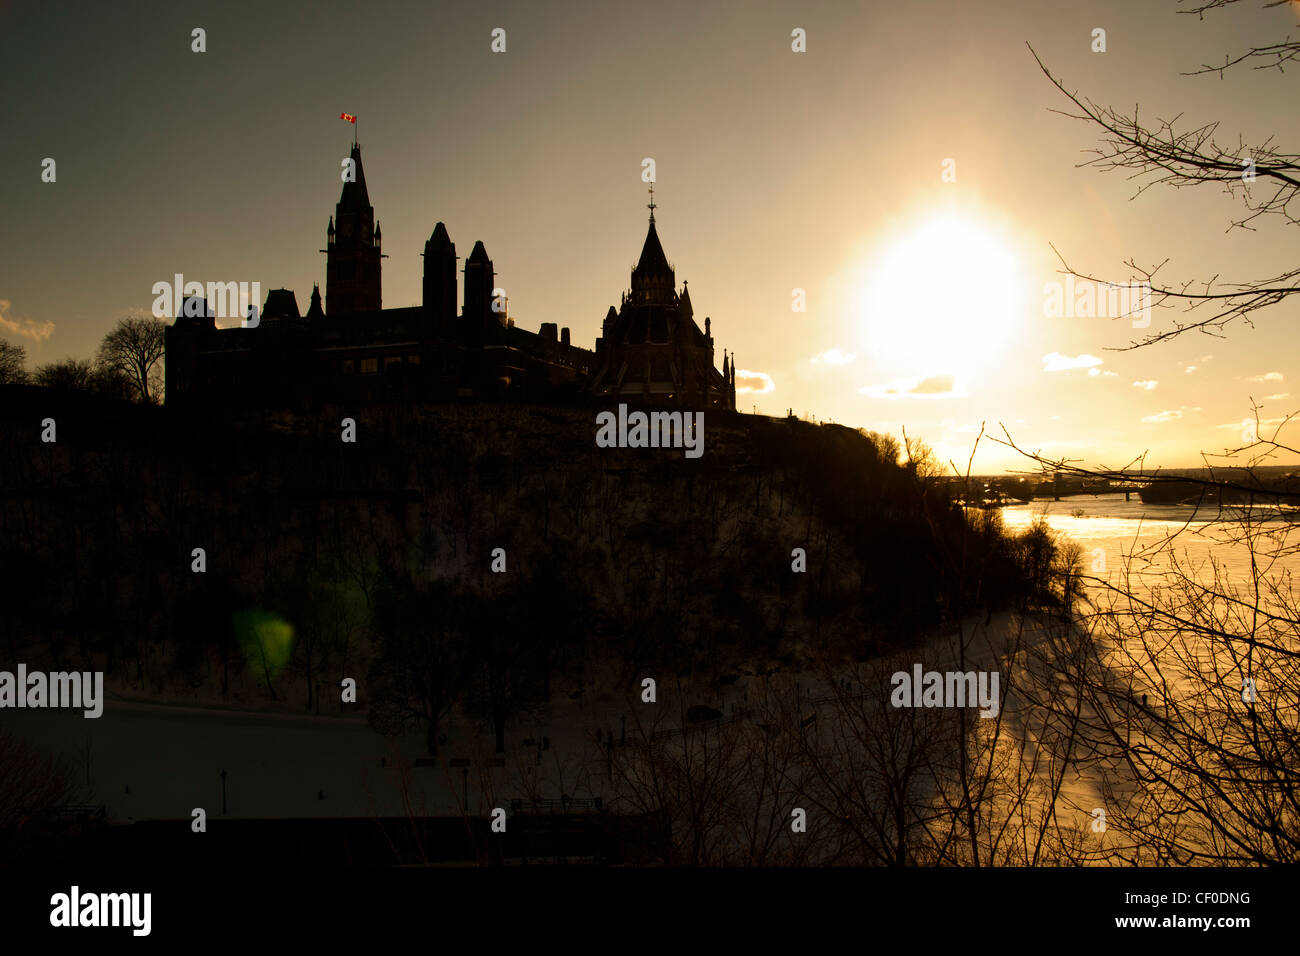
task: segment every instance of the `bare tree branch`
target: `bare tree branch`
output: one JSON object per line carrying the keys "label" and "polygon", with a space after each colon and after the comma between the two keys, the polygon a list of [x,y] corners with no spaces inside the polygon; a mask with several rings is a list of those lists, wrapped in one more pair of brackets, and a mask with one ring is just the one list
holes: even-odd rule
{"label": "bare tree branch", "polygon": [[[1043,75],[1073,104],[1074,109],[1052,111],[1099,127],[1102,145],[1089,151],[1093,157],[1077,166],[1104,170],[1128,170],[1137,187],[1133,199],[1155,185],[1179,188],[1207,183],[1220,183],[1228,194],[1241,200],[1250,214],[1227,227],[1254,230],[1253,222],[1261,217],[1278,216],[1288,225],[1300,225],[1300,217],[1291,205],[1300,193],[1300,155],[1277,150],[1270,139],[1249,147],[1239,138],[1235,148],[1221,147],[1215,138],[1219,123],[1178,130],[1179,115],[1170,120],[1144,121],[1136,105],[1130,115],[1102,105],[1067,89],[1029,46]],[[1205,308],[1210,314],[1187,320],[1175,318],[1171,328],[1149,334],[1117,350],[1131,350],[1171,339],[1192,330],[1216,336],[1231,322],[1240,318],[1250,324],[1251,314],[1281,302],[1300,291],[1300,269],[1292,269],[1268,279],[1221,283],[1218,274],[1206,280],[1189,280],[1166,283],[1157,276],[1168,260],[1143,268],[1132,257],[1125,262],[1136,279],[1150,289],[1152,306],[1165,309],[1181,308],[1185,315]],[[1092,283],[1115,284],[1072,268],[1058,251],[1065,272]]]}
{"label": "bare tree branch", "polygon": [[[1253,47],[1234,57],[1225,54],[1224,63],[1218,67],[1206,64],[1198,70],[1182,73],[1187,76],[1216,73],[1222,78],[1225,70],[1247,61],[1264,60],[1251,68],[1258,70],[1277,68],[1282,73],[1284,64],[1300,58],[1300,41],[1292,40],[1289,35],[1282,42]],[[1207,11],[1223,8],[1241,2],[1237,0],[1191,0],[1195,5],[1177,12],[1181,14],[1194,14],[1202,21]],[[1264,9],[1289,6],[1293,0],[1267,0],[1261,5]]]}

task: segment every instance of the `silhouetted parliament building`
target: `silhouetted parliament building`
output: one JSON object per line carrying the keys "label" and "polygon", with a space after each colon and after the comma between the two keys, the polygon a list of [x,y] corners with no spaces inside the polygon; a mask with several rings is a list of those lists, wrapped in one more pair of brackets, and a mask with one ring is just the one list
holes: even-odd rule
{"label": "silhouetted parliament building", "polygon": [[698,327],[685,283],[680,292],[655,230],[653,197],[648,235],[618,309],[610,307],[593,351],[571,344],[569,330],[545,322],[535,334],[516,326],[494,294],[494,269],[482,241],[476,242],[464,265],[463,307],[457,315],[457,253],[442,221],[425,244],[422,306],[384,309],[381,303],[381,235],[369,200],[359,146],[352,146],[356,180],[346,182],[327,231],[325,301],[315,287],[306,313],[301,315],[294,291],[270,290],[256,327],[218,328],[206,302],[185,310],[166,331],[166,399],[168,403],[244,401],[297,404],[351,400],[419,400],[472,396],[536,401],[585,395],[596,401],[727,409],[735,409],[735,365],[725,356],[721,373],[715,367],[710,319]]}

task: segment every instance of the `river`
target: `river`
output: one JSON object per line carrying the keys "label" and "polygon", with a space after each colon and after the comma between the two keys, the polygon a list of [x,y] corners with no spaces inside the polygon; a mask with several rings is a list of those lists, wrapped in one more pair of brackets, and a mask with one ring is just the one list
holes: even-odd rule
{"label": "river", "polygon": [[[1128,502],[1123,493],[1073,497],[1058,501],[1044,500],[1002,508],[1003,520],[1008,530],[1024,531],[1039,514],[1045,518],[1050,528],[1082,546],[1084,572],[1118,585],[1127,561],[1146,586],[1154,586],[1170,568],[1170,553],[1177,557],[1182,568],[1202,583],[1211,584],[1216,564],[1223,578],[1240,587],[1252,582],[1252,552],[1240,535],[1244,510],[1222,511],[1216,506],[1144,504],[1135,493]],[[1259,533],[1254,561],[1268,578],[1281,584],[1300,582],[1300,534],[1292,525],[1300,525],[1300,517],[1287,518],[1272,510],[1256,509],[1248,514]]]}

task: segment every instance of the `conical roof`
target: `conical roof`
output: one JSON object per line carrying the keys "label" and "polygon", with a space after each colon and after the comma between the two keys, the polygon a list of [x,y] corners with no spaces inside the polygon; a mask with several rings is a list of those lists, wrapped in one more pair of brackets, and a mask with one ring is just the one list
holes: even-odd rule
{"label": "conical roof", "polygon": [[350,181],[343,184],[339,205],[342,210],[364,210],[370,206],[359,146],[354,144],[351,151],[351,157],[355,165],[355,181]]}
{"label": "conical roof", "polygon": [[306,314],[306,318],[323,318],[324,314],[319,287],[317,283],[313,288],[308,312]]}
{"label": "conical roof", "polygon": [[447,230],[443,222],[439,221],[436,225],[428,243],[434,246],[448,246],[452,244]]}
{"label": "conical roof", "polygon": [[639,261],[633,273],[645,276],[657,275],[672,275],[672,270],[668,263],[657,233],[653,219],[651,220]]}

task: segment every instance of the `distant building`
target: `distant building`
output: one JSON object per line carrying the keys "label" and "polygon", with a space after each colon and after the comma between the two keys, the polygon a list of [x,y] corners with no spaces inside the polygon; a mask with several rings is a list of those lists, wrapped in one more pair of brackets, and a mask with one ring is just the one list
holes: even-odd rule
{"label": "distant building", "polygon": [[703,333],[695,323],[685,286],[679,296],[655,230],[652,200],[649,235],[618,314],[611,308],[594,352],[571,344],[569,329],[545,322],[535,334],[516,326],[496,288],[494,267],[482,241],[477,241],[465,263],[462,309],[457,315],[457,254],[444,223],[438,222],[425,246],[422,306],[382,308],[382,234],[369,199],[359,145],[352,147],[356,181],[346,182],[327,229],[325,297],[315,287],[304,315],[292,290],[270,290],[255,327],[218,328],[205,302],[183,308],[166,333],[167,403],[246,401],[273,404],[296,404],[363,399],[435,399],[462,396],[511,397],[535,401],[583,395],[641,403],[734,409],[734,370],[724,360],[723,373],[713,368],[714,347],[708,318]]}

